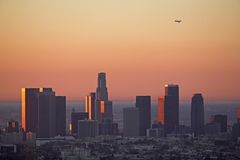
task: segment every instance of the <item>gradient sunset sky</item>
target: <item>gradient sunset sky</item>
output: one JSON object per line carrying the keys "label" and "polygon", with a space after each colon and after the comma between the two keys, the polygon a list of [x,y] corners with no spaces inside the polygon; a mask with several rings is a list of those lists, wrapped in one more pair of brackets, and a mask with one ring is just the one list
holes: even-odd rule
{"label": "gradient sunset sky", "polygon": [[[164,84],[171,83],[177,83],[180,87],[180,95],[182,99],[188,99],[196,92],[201,92],[207,99],[240,99],[240,0],[235,0],[131,0],[0,0],[0,100],[20,100],[20,87],[53,87],[58,95],[66,95],[68,100],[81,100],[91,91],[95,91],[97,83],[97,73],[103,71],[107,72],[107,82],[110,98],[114,100],[119,99],[134,99],[136,95],[152,95],[154,100],[159,95],[164,95]],[[183,23],[175,23],[174,19],[181,19]]]}

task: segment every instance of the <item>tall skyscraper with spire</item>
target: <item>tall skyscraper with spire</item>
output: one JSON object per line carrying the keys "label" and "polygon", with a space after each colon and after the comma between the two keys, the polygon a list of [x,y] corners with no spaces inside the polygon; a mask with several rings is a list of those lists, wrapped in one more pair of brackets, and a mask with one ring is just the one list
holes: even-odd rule
{"label": "tall skyscraper with spire", "polygon": [[108,98],[108,92],[106,84],[106,73],[101,72],[101,73],[98,74],[98,85],[96,91],[96,98],[95,119],[99,121],[99,122],[104,121],[111,121],[112,123],[113,119],[112,106],[112,101],[109,101]]}
{"label": "tall skyscraper with spire", "polygon": [[199,94],[194,94],[192,98],[191,105],[191,127],[194,134],[196,136],[200,135],[204,133],[204,101],[202,95],[203,94],[197,93]]}
{"label": "tall skyscraper with spire", "polygon": [[98,85],[96,91],[97,96],[97,100],[104,101],[108,101],[108,91],[106,85],[106,73],[101,72],[101,73],[98,74]]}
{"label": "tall skyscraper with spire", "polygon": [[113,120],[112,101],[109,101],[108,96],[108,91],[106,83],[106,73],[102,72],[98,74],[97,86],[96,93],[95,112],[95,120],[97,120],[99,125],[99,134],[106,135],[110,135],[117,134],[118,130],[118,126],[117,123],[114,123]]}

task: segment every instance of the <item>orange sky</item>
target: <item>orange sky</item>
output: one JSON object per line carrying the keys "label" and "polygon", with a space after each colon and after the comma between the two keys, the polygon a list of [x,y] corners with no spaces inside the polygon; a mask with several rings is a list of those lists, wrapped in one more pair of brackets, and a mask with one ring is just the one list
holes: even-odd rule
{"label": "orange sky", "polygon": [[[157,0],[123,0],[119,1],[109,0],[54,0],[50,1],[44,0],[39,1],[25,0],[0,0],[0,82],[1,87],[0,94],[0,100],[20,100],[20,87],[53,87],[58,95],[66,95],[68,99],[78,99],[83,100],[87,93],[96,89],[97,73],[101,71],[107,72],[107,83],[111,99],[133,99],[137,95],[151,95],[155,98],[159,95],[163,95],[165,83],[176,83],[180,85],[180,94],[183,99],[189,99],[194,92],[202,92],[207,99],[240,99],[240,63],[240,0],[204,0],[200,1],[186,0],[174,0],[170,2]],[[184,20],[181,24],[174,23],[175,18]]]}

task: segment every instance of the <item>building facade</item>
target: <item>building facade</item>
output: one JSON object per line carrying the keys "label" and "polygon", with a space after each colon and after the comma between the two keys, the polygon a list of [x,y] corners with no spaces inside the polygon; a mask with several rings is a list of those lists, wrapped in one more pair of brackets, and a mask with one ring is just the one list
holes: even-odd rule
{"label": "building facade", "polygon": [[98,134],[98,122],[95,120],[79,120],[78,123],[78,136],[79,138],[92,137],[96,137]]}
{"label": "building facade", "polygon": [[45,89],[39,93],[38,94],[38,115],[37,131],[36,133],[38,138],[43,138],[54,137],[55,135],[55,129],[56,125],[55,120],[55,92],[52,91],[52,89]]}
{"label": "building facade", "polygon": [[139,109],[135,107],[130,107],[132,108],[124,108],[123,111],[123,134],[124,136],[133,137],[139,136],[139,130],[140,132],[139,126],[140,128],[139,121],[140,123],[139,118]]}
{"label": "building facade", "polygon": [[227,115],[224,115],[218,114],[216,115],[212,115],[210,119],[210,122],[213,123],[219,123],[220,125],[220,132],[227,132]]}
{"label": "building facade", "polygon": [[64,96],[56,96],[55,99],[55,116],[56,120],[55,118],[56,128],[56,135],[65,136],[66,134],[66,97]]}
{"label": "building facade", "polygon": [[21,104],[22,102],[21,110],[22,128],[24,132],[27,132],[36,133],[38,139],[39,138],[47,138],[52,137],[57,135],[55,134],[60,134],[59,130],[61,130],[61,134],[66,132],[66,99],[61,96],[56,96],[54,91],[50,88],[22,88],[21,93],[22,99]]}
{"label": "building facade", "polygon": [[164,125],[165,133],[168,134],[174,132],[174,130],[178,127],[179,123],[179,89],[178,85],[171,84],[169,85],[165,85],[165,89],[164,106]]}
{"label": "building facade", "polygon": [[158,123],[163,124],[164,124],[164,97],[158,97],[158,103],[157,114],[157,118],[156,119]]}
{"label": "building facade", "polygon": [[22,127],[25,132],[34,132],[36,133],[37,128],[37,124],[38,106],[38,95],[37,95],[40,91],[40,89],[38,88],[22,88],[21,93],[21,119]]}
{"label": "building facade", "polygon": [[197,93],[199,94],[194,94],[192,98],[191,105],[191,128],[195,136],[197,136],[203,134],[204,134],[204,101],[202,95],[202,94]]}
{"label": "building facade", "polygon": [[72,128],[71,133],[73,134],[77,134],[78,132],[78,125],[79,127],[78,121],[81,120],[88,120],[88,113],[84,112],[72,112],[71,115],[71,126],[72,126],[71,130]]}
{"label": "building facade", "polygon": [[139,135],[142,136],[146,136],[146,133],[147,129],[151,128],[151,97],[149,96],[136,96],[136,106],[139,110]]}
{"label": "building facade", "polygon": [[118,124],[113,122],[113,118],[112,103],[113,102],[108,99],[108,91],[106,83],[106,73],[102,72],[98,74],[97,87],[96,92],[95,111],[95,120],[99,121],[98,122],[99,128],[99,134],[104,135],[113,135],[118,133]]}
{"label": "building facade", "polygon": [[91,92],[87,97],[86,95],[85,102],[85,112],[87,112],[89,116],[88,119],[90,120],[94,120],[95,118],[95,108],[96,94],[93,92]]}

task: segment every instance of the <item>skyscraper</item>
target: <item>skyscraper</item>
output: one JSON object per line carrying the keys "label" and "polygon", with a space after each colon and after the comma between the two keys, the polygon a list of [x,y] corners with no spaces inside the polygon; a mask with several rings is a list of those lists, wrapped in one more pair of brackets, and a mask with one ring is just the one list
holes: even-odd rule
{"label": "skyscraper", "polygon": [[95,110],[95,114],[96,120],[100,121],[98,122],[104,122],[102,121],[108,120],[113,121],[112,105],[112,101],[109,101],[108,98],[108,91],[106,85],[106,74],[102,72],[98,74],[98,85],[96,91],[96,99]]}
{"label": "skyscraper", "polygon": [[197,93],[199,94],[194,94],[192,98],[191,105],[191,127],[194,134],[196,136],[200,135],[204,133],[204,101],[202,95],[203,94]]}
{"label": "skyscraper", "polygon": [[178,127],[179,123],[179,89],[178,85],[171,84],[169,85],[165,85],[165,90],[164,107],[164,125],[165,133],[167,134],[172,132]]}
{"label": "skyscraper", "polygon": [[78,132],[78,121],[81,120],[88,120],[88,113],[84,112],[71,112],[71,124],[72,128],[71,133],[73,134],[77,134]]}
{"label": "skyscraper", "polygon": [[85,101],[85,112],[87,112],[89,117],[88,116],[89,120],[94,120],[95,118],[95,98],[96,94],[93,92],[91,93],[89,94],[91,95],[86,96]]}
{"label": "skyscraper", "polygon": [[158,102],[157,117],[157,122],[163,124],[164,124],[164,98],[162,97],[158,97]]}
{"label": "skyscraper", "polygon": [[98,73],[98,85],[96,90],[96,94],[97,98],[96,98],[97,100],[108,101],[108,91],[106,85],[106,73],[102,72],[100,73]]}
{"label": "skyscraper", "polygon": [[50,88],[41,90],[40,91],[38,94],[38,114],[37,133],[37,137],[40,138],[45,138],[54,137],[55,135],[55,129],[56,125],[55,120],[55,92],[54,92]]}
{"label": "skyscraper", "polygon": [[101,72],[101,73],[98,74],[98,80],[97,84],[98,84],[96,91],[95,113],[95,120],[97,120],[99,125],[99,134],[106,135],[110,135],[117,134],[118,132],[118,124],[113,122],[112,102],[113,101],[109,101],[108,96],[108,92],[106,82],[106,73]]}
{"label": "skyscraper", "polygon": [[113,121],[112,103],[112,101],[101,101],[97,100],[96,102],[96,106],[99,106],[96,109],[96,110],[98,114],[97,119],[99,122],[103,122],[107,120],[109,121]]}
{"label": "skyscraper", "polygon": [[136,96],[136,106],[139,110],[139,135],[142,136],[146,136],[146,130],[150,128],[151,126],[151,97],[149,96]]}
{"label": "skyscraper", "polygon": [[[66,112],[64,108],[66,104],[60,104],[60,100],[59,102],[57,97],[56,99],[55,92],[51,89],[53,88],[22,88],[22,108],[21,106],[22,114],[22,127],[25,132],[31,132],[36,133],[37,137],[40,138],[46,138],[55,136],[57,132],[56,131],[57,125],[56,120],[60,119],[61,123],[62,127],[63,126],[64,121],[66,121]],[[58,110],[56,112],[56,106],[60,106]],[[56,114],[59,114],[60,117],[56,117]],[[64,129],[62,128],[62,132]],[[60,112],[61,109],[61,114]]]}
{"label": "skyscraper", "polygon": [[55,114],[56,112],[55,116],[56,120],[55,119],[56,125],[56,135],[58,135],[65,136],[66,134],[66,97],[64,96],[56,96],[55,99]]}
{"label": "skyscraper", "polygon": [[38,107],[38,98],[37,93],[39,93],[40,89],[38,88],[22,88],[21,93],[21,106],[22,104],[21,110],[22,114],[21,115],[22,122],[22,127],[25,132],[36,132],[37,123]]}
{"label": "skyscraper", "polygon": [[123,111],[123,135],[126,136],[130,136],[134,137],[139,136],[139,109],[135,107],[131,107],[127,108],[124,108]]}

